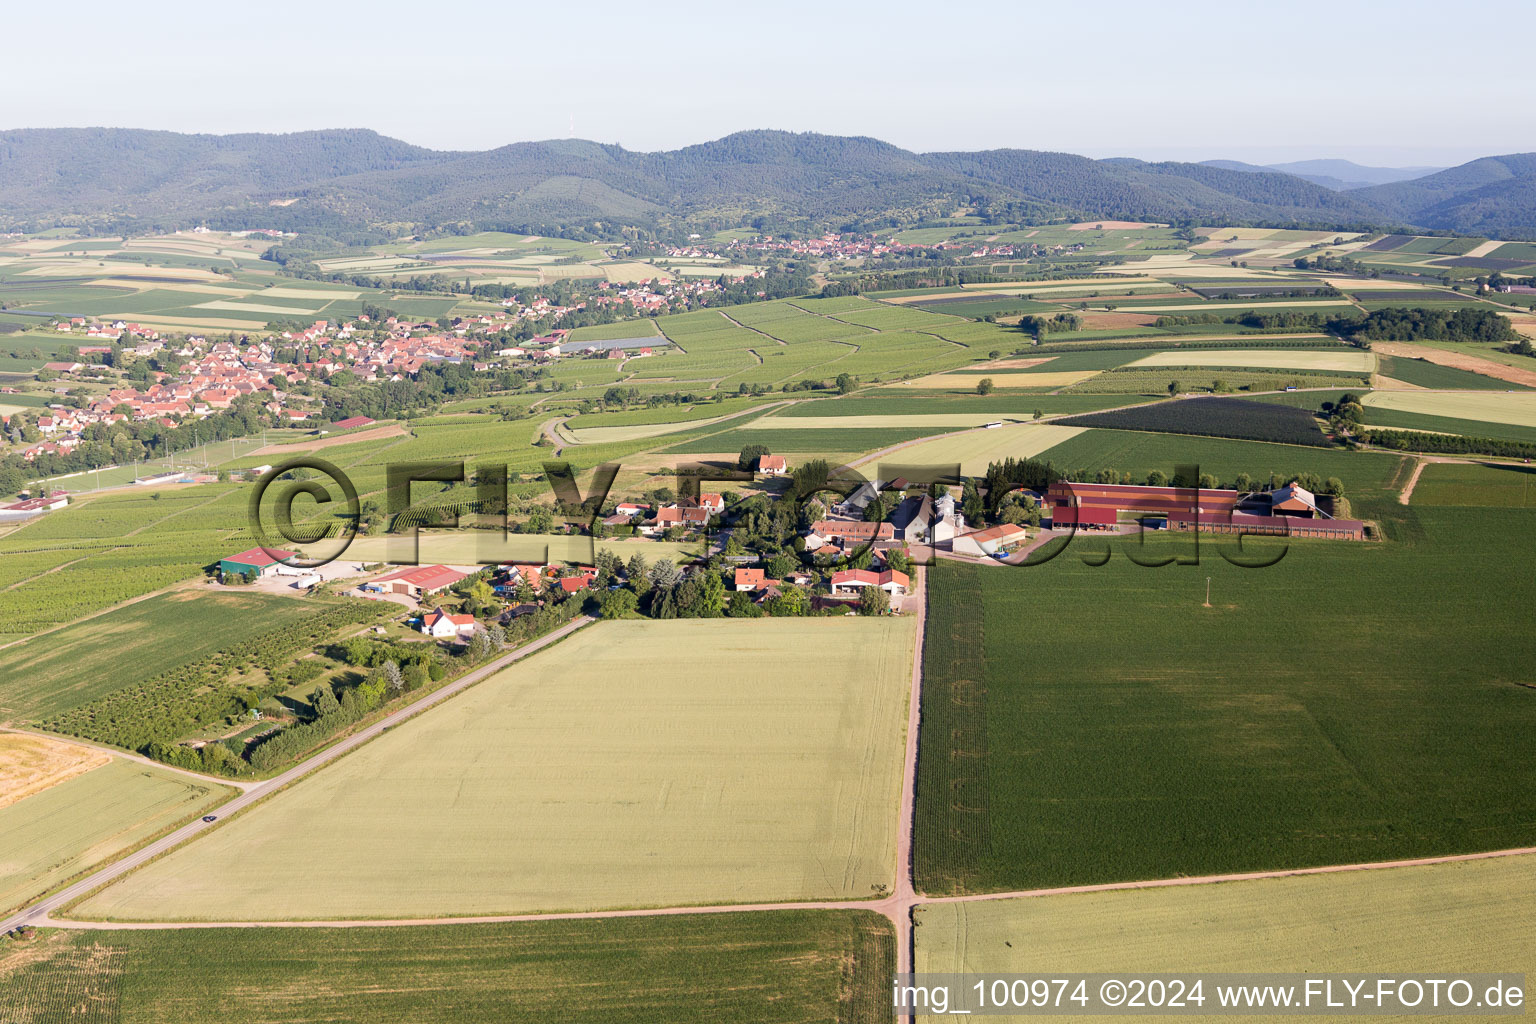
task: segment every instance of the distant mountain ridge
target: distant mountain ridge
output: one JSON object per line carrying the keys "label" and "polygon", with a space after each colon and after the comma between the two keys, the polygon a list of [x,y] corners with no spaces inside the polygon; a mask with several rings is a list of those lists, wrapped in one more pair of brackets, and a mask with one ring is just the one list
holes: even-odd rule
{"label": "distant mountain ridge", "polygon": [[1257,165],[1231,160],[1216,160],[1204,161],[1204,165],[1249,172],[1272,171],[1290,174],[1337,191],[1345,191],[1418,178],[1444,170],[1440,167],[1419,166],[1407,167],[1377,167],[1360,165],[1348,160],[1329,158],[1265,165]]}
{"label": "distant mountain ridge", "polygon": [[0,133],[0,229],[75,223],[113,231],[175,227],[204,222],[215,227],[273,227],[305,231],[397,229],[412,225],[705,224],[811,225],[869,230],[951,215],[960,208],[976,209],[997,222],[1070,216],[1167,221],[1228,221],[1326,226],[1437,225],[1417,216],[1491,223],[1512,214],[1507,189],[1521,194],[1521,158],[1499,158],[1503,172],[1453,169],[1420,180],[1339,192],[1294,174],[1262,168],[1124,159],[1102,160],[1030,149],[918,154],[872,138],[753,130],[668,152],[644,153],[577,139],[518,143],[481,152],[433,151],[362,129],[217,136],[128,129],[23,129]]}

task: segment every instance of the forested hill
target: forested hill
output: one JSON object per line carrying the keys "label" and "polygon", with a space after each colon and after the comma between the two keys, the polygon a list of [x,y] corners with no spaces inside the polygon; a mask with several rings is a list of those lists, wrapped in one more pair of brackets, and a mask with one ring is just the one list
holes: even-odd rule
{"label": "forested hill", "polygon": [[1482,158],[1424,177],[1350,191],[1345,194],[1382,211],[1389,217],[1420,226],[1498,237],[1530,237],[1536,234],[1536,152]]}
{"label": "forested hill", "polygon": [[77,223],[124,231],[188,226],[202,221],[221,228],[270,227],[309,231],[357,231],[372,225],[439,225],[464,221],[487,227],[582,223],[733,225],[752,221],[767,227],[884,228],[973,208],[998,221],[1071,216],[1159,220],[1215,220],[1345,226],[1406,221],[1374,203],[1279,172],[1252,173],[1196,164],[1106,160],[1027,150],[918,154],[869,138],[753,131],[674,151],[647,154],[579,140],[520,143],[482,152],[434,152],[363,130],[217,136],[116,129],[43,129],[0,132],[0,230]]}

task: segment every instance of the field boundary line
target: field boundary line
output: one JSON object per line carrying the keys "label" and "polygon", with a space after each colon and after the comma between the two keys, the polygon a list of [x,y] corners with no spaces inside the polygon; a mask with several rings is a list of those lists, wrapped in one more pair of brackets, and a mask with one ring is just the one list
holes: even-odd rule
{"label": "field boundary line", "polygon": [[1002,892],[965,894],[950,896],[924,896],[918,902],[945,904],[1063,895],[1203,885],[1365,871],[1427,866],[1520,856],[1536,855],[1536,846],[1492,851],[1384,861],[1349,863],[1300,868],[1104,883]]}

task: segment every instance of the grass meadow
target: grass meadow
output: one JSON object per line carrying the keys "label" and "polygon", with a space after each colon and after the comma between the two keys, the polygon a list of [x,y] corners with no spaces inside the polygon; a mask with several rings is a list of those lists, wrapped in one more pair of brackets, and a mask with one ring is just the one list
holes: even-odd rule
{"label": "grass meadow", "polygon": [[778,911],[772,912],[410,927],[289,928],[125,931],[47,931],[32,942],[0,949],[0,1003],[23,1024],[220,1024],[232,1020],[322,1024],[343,1020],[369,1024],[482,1024],[487,1021],[530,1020],[568,1024],[706,1020],[720,1024],[873,1024],[890,1021],[888,982],[895,967],[895,937],[888,920],[866,911]]}
{"label": "grass meadow", "polygon": [[[598,624],[387,733],[338,763],[85,901],[80,914],[123,919],[278,920],[483,914],[806,899],[853,899],[875,896],[892,886],[904,729],[914,636],[912,619],[818,619],[627,621]],[[364,872],[312,870],[322,864],[367,864]]]}
{"label": "grass meadow", "polygon": [[1148,542],[1155,550],[1139,553],[1128,539],[1100,566],[1106,542],[1078,539],[1056,560],[1023,572],[940,563],[931,573],[916,860],[920,888],[936,893],[1018,889],[1449,854],[1536,844],[1536,788],[1528,754],[1536,713],[1529,609],[1536,598],[1531,515],[1518,509],[1400,508],[1392,542],[1294,541],[1280,563],[1261,570],[1231,566],[1219,553],[1231,543],[1202,540],[1198,566],[1143,567],[1130,559],[1192,551],[1188,537]]}

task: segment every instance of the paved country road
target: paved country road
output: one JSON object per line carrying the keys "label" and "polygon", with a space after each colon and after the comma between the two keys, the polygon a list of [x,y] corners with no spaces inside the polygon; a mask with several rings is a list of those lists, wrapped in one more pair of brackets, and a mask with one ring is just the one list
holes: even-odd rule
{"label": "paved country road", "polygon": [[[582,616],[548,635],[514,650],[351,735],[268,781],[255,785],[213,811],[221,820],[270,795],[383,733],[387,729],[447,699],[515,662],[553,644],[596,620]],[[43,923],[50,913],[140,866],[217,824],[199,819],[96,871],[80,881],[34,903],[0,922],[0,934],[22,925]]]}

